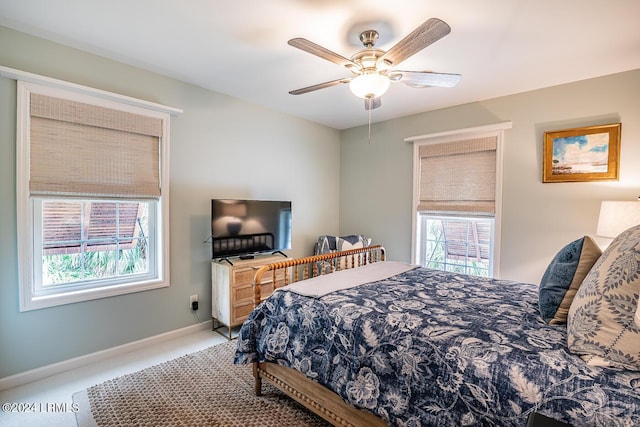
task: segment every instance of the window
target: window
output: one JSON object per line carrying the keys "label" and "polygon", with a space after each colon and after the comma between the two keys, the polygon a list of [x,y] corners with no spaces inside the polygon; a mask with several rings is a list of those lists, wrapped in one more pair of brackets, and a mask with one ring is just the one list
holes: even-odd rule
{"label": "window", "polygon": [[464,274],[493,277],[498,263],[498,255],[500,204],[502,141],[502,129],[510,127],[510,123],[501,125],[416,137],[406,139],[414,142],[414,210],[413,256],[414,262],[426,267]]}
{"label": "window", "polygon": [[42,279],[37,289],[38,294],[56,293],[59,287],[69,285],[78,286],[84,282],[100,279],[128,282],[134,277],[144,277],[154,270],[148,252],[155,242],[150,238],[149,223],[153,224],[155,217],[155,204],[151,202],[107,201],[98,200],[84,201],[57,199],[36,199],[36,212],[41,212],[42,224],[42,233],[35,234],[40,239],[34,247],[42,249]]}
{"label": "window", "polygon": [[425,213],[419,213],[421,235],[419,239],[421,257],[419,261],[425,267],[458,273],[489,277],[492,271],[492,239],[494,222],[493,218],[485,218],[430,215]]}
{"label": "window", "polygon": [[20,278],[20,307],[23,311],[168,286],[168,134],[169,114],[95,95],[88,89],[82,92],[23,82],[18,82],[17,192]]}

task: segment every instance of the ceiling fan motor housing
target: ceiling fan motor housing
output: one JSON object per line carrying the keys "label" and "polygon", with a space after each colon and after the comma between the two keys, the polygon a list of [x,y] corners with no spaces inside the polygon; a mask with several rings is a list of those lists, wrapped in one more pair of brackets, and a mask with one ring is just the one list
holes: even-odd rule
{"label": "ceiling fan motor housing", "polygon": [[374,46],[379,37],[379,35],[377,31],[373,30],[366,30],[361,33],[359,37],[360,41],[362,42],[365,47],[370,48]]}
{"label": "ceiling fan motor housing", "polygon": [[363,72],[367,70],[375,70],[388,69],[390,64],[386,64],[386,62],[382,61],[379,63],[378,59],[384,55],[385,51],[378,49],[367,48],[356,53],[350,59],[361,67],[361,71]]}

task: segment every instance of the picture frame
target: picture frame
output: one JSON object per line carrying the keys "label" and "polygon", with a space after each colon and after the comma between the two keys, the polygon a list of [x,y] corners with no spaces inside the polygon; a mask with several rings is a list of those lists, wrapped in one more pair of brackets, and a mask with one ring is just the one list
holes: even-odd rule
{"label": "picture frame", "polygon": [[621,123],[611,124],[544,132],[543,173],[543,183],[564,182],[578,182],[618,180],[619,175],[621,130]]}

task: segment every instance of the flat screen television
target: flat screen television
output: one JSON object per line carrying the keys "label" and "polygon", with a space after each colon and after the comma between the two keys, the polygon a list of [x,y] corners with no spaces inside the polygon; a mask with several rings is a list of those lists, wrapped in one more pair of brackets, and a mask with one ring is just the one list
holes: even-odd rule
{"label": "flat screen television", "polygon": [[229,258],[234,257],[249,258],[256,254],[267,253],[282,253],[282,251],[291,249],[291,227],[292,205],[290,201],[250,200],[222,199],[211,199],[211,208],[212,258]]}

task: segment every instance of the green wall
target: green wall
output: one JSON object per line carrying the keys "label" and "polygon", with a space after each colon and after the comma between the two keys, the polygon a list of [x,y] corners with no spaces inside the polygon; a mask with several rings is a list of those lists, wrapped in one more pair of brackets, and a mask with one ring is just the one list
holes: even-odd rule
{"label": "green wall", "polygon": [[[412,184],[412,144],[403,141],[409,137],[511,121],[513,128],[505,131],[501,255],[499,277],[535,283],[539,281],[549,261],[566,243],[586,235],[595,235],[600,203],[604,200],[635,200],[640,193],[640,76],[640,69],[627,72],[454,107],[374,124],[372,128],[372,143],[367,145],[367,127],[352,128],[342,132],[341,159],[340,234],[362,233],[385,245],[390,259],[411,261]],[[571,183],[542,183],[542,144],[544,131],[549,131],[617,122],[622,122],[620,181]],[[601,245],[609,242],[595,237]],[[430,89],[423,89],[426,97]]]}
{"label": "green wall", "polygon": [[[0,378],[210,320],[210,247],[204,243],[210,232],[210,198],[230,198],[285,199],[293,201],[293,256],[309,255],[318,235],[338,232],[340,134],[336,130],[269,110],[217,93],[8,29],[0,26],[0,65],[166,105],[182,109],[183,113],[171,121],[170,180],[170,287],[162,289],[20,313],[18,309],[17,246],[15,203],[16,195],[15,165],[16,81],[0,78],[0,289]],[[197,293],[201,298],[197,319],[188,307],[189,296]]]}

